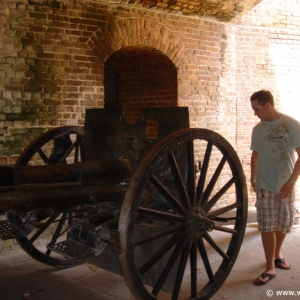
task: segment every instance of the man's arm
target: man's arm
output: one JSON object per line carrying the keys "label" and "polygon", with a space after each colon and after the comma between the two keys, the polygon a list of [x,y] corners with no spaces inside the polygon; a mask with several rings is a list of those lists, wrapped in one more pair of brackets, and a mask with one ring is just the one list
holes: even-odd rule
{"label": "man's arm", "polygon": [[280,194],[281,198],[285,198],[289,196],[293,192],[294,186],[300,174],[300,148],[299,146],[296,150],[298,157],[295,164],[293,171],[289,179],[282,187],[280,191]]}
{"label": "man's arm", "polygon": [[258,162],[258,152],[256,151],[252,151],[251,160],[251,185],[254,191],[256,192],[255,184],[256,180],[256,173]]}

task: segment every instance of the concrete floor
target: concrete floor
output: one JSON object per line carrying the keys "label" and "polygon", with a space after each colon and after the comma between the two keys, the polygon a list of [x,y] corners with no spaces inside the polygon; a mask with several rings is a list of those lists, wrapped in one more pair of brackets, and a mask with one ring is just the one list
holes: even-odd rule
{"label": "concrete floor", "polygon": [[[59,300],[63,299],[82,300],[129,300],[133,299],[122,277],[103,270],[83,265],[69,269],[59,270],[42,264],[32,259],[22,250],[6,255],[0,257],[0,300],[21,300],[25,299],[34,300]],[[253,281],[264,269],[264,255],[262,249],[260,234],[257,228],[257,223],[248,223],[242,246],[237,260],[232,271],[224,284],[211,299],[217,300],[222,299],[246,299],[251,300],[266,299],[270,299],[269,293],[274,292],[273,297],[279,299],[294,299],[298,297],[292,296],[280,296],[276,295],[276,291],[292,292],[296,293],[300,289],[298,267],[300,264],[300,225],[294,225],[291,233],[287,235],[283,249],[283,253],[286,258],[292,265],[292,269],[288,271],[277,269],[277,277],[266,285],[262,286],[257,286],[253,285]]]}

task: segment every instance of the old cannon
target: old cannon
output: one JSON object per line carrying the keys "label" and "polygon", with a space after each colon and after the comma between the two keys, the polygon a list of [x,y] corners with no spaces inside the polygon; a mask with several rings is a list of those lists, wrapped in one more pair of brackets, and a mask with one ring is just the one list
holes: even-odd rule
{"label": "old cannon", "polygon": [[[189,128],[188,108],[143,108],[143,117],[134,125],[127,124],[119,110],[97,109],[87,110],[84,126],[64,126],[46,132],[32,142],[19,157],[14,167],[0,166],[0,236],[2,240],[16,239],[20,246],[33,258],[45,264],[60,268],[73,267],[85,262],[124,276],[126,283],[136,299],[209,299],[222,285],[230,273],[238,255],[243,238],[247,219],[247,190],[242,166],[234,149],[222,136],[210,130]],[[158,124],[156,138],[146,139],[149,122],[155,118]]]}

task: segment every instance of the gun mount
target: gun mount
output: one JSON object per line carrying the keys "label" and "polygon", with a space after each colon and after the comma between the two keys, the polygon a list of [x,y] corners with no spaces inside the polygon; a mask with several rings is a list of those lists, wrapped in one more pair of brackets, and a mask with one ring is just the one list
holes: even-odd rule
{"label": "gun mount", "polygon": [[[3,217],[0,223],[0,239],[15,239],[28,254],[42,263],[61,268],[72,267],[86,262],[124,276],[126,283],[136,299],[161,299],[161,291],[169,292],[170,299],[209,299],[222,285],[231,271],[240,249],[246,225],[247,215],[247,190],[242,166],[234,149],[222,136],[210,130],[189,128],[188,108],[151,108],[143,110],[143,117],[135,125],[129,125],[124,119],[120,111],[103,109],[88,109],[84,126],[65,126],[50,130],[34,140],[19,157],[14,167],[6,166],[0,167],[0,211]],[[157,139],[146,139],[147,121],[156,119],[159,125]],[[214,238],[215,231],[224,232],[224,243],[218,244]],[[187,287],[182,286],[184,275],[191,284]]]}

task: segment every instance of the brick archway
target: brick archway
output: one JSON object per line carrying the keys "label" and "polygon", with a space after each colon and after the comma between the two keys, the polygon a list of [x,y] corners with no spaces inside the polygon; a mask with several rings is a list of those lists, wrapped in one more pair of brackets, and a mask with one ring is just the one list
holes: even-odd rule
{"label": "brick archway", "polygon": [[132,18],[128,19],[117,20],[102,27],[90,38],[87,44],[102,61],[104,62],[115,52],[125,47],[132,46],[150,46],[164,53],[174,64],[177,69],[189,54],[189,50],[185,46],[185,45],[176,35],[173,31],[162,25],[155,22],[142,19]]}

